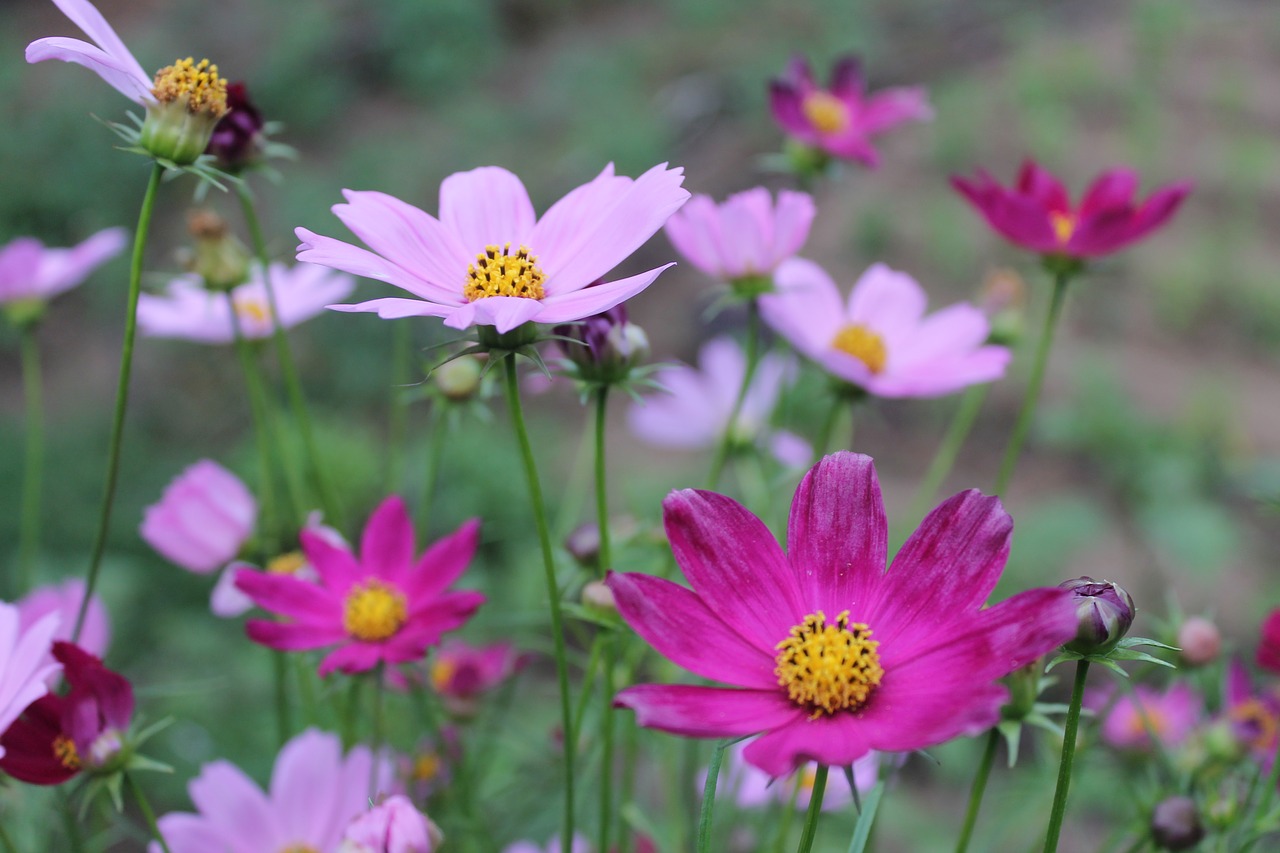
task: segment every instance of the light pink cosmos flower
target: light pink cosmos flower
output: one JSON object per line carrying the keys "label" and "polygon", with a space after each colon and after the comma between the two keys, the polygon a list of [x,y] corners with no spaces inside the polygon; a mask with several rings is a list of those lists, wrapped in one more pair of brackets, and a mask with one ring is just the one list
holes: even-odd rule
{"label": "light pink cosmos flower", "polygon": [[989,321],[980,308],[961,302],[924,317],[928,296],[913,278],[877,263],[858,279],[845,305],[833,280],[817,263],[799,258],[784,262],[775,275],[776,290],[760,298],[763,319],[799,351],[836,376],[877,396],[890,398],[939,396],[1002,377],[1011,356],[1006,346],[984,345],[990,331]]}
{"label": "light pink cosmos flower", "polygon": [[[502,853],[561,853],[561,840],[559,835],[553,835],[545,845],[540,845],[535,842],[527,840],[518,841],[503,848]],[[585,836],[575,833],[571,845],[571,853],[592,853],[592,846]]]}
{"label": "light pink cosmos flower", "polygon": [[26,50],[26,58],[29,64],[52,59],[78,64],[91,70],[108,84],[137,104],[147,106],[155,103],[152,77],[148,75],[98,10],[86,0],[53,0],[54,4],[92,40],[93,44],[77,39],[58,37],[43,38],[30,43]]}
{"label": "light pink cosmos flower", "polygon": [[[27,631],[48,614],[57,614],[60,626],[52,639],[70,641],[85,589],[85,581],[76,577],[56,584],[44,585],[33,590],[17,602],[20,619],[20,630]],[[110,624],[106,609],[100,597],[96,593],[90,601],[77,645],[82,649],[99,658],[105,657],[110,637]],[[47,652],[47,661],[53,662],[51,647]]]}
{"label": "light pink cosmos flower", "polygon": [[445,592],[467,567],[478,543],[479,520],[468,521],[455,532],[431,545],[416,561],[413,526],[402,499],[392,495],[375,510],[363,531],[359,557],[308,529],[299,535],[304,555],[320,577],[316,584],[285,574],[271,574],[241,569],[236,576],[236,585],[260,607],[285,617],[287,621],[248,620],[245,631],[253,641],[279,650],[306,650],[338,645],[319,665],[322,677],[335,669],[349,673],[369,670],[381,661],[393,665],[419,659],[446,632],[460,627],[485,600],[485,595],[471,590]]}
{"label": "light pink cosmos flower", "polygon": [[[719,790],[730,794],[740,808],[760,808],[775,803],[788,804],[794,802],[796,808],[802,810],[808,807],[815,778],[815,766],[811,764],[801,768],[784,780],[776,779],[745,761],[744,752],[750,741],[742,741],[729,747],[726,764],[720,780]],[[829,776],[821,806],[821,811],[835,811],[846,807],[855,801],[844,772]],[[881,755],[873,751],[853,763],[854,782],[860,794],[867,794],[877,783]],[[699,778],[698,793],[704,789],[707,774],[705,770]]]}
{"label": "light pink cosmos flower", "polygon": [[[48,693],[48,683],[61,669],[61,665],[53,661],[50,652],[55,634],[61,622],[55,613],[46,615],[25,629],[21,627],[22,618],[18,607],[0,600],[0,734],[4,733],[28,706]],[[5,755],[5,748],[0,744],[0,759]]]}
{"label": "light pink cosmos flower", "polygon": [[825,89],[817,85],[807,61],[801,57],[794,57],[789,63],[783,76],[770,82],[770,105],[775,120],[786,133],[805,144],[842,159],[859,161],[873,169],[879,162],[879,154],[870,142],[873,137],[904,123],[932,120],[933,114],[923,87],[903,87],[887,89],[867,96],[860,62],[856,57],[846,56],[837,61],[832,71],[830,85]]}
{"label": "light pink cosmos flower", "polygon": [[490,324],[501,334],[525,323],[566,323],[604,312],[645,289],[671,263],[633,276],[592,286],[646,242],[690,196],[682,187],[683,169],[655,166],[635,180],[615,175],[611,163],[592,181],[570,192],[537,219],[524,186],[513,173],[495,166],[452,174],[442,183],[439,196],[439,219],[384,193],[344,191],[347,203],[333,206],[334,213],[369,247],[370,251],[298,227],[299,259],[390,283],[419,298],[384,298],[352,305],[331,306],[339,311],[376,312],[384,319],[417,316],[439,316],[450,329]]}
{"label": "light pink cosmos flower", "polygon": [[256,502],[246,486],[231,472],[207,458],[189,466],[167,486],[159,502],[146,508],[140,530],[141,537],[162,556],[180,567],[199,574],[208,574],[225,565],[234,558],[252,533],[257,512]]}
{"label": "light pink cosmos flower", "polygon": [[393,795],[352,821],[345,832],[337,853],[432,853],[443,840],[440,830],[403,795]]}
{"label": "light pink cosmos flower", "polygon": [[718,206],[710,196],[696,195],[666,221],[665,232],[672,245],[694,266],[711,277],[725,281],[769,275],[783,261],[795,255],[807,239],[815,213],[813,198],[805,193],[784,190],[779,193],[775,204],[765,188],[757,187],[730,196]]}
{"label": "light pink cosmos flower", "polygon": [[785,554],[763,522],[729,497],[698,490],[675,491],[664,501],[664,521],[674,556],[693,590],[652,575],[610,573],[609,581],[623,619],[661,654],[697,675],[734,686],[639,684],[619,692],[614,704],[635,709],[639,725],[693,737],[736,737],[764,732],[743,751],[747,761],[774,777],[786,776],[810,760],[829,766],[848,766],[871,751],[911,751],[982,731],[995,724],[1009,692],[995,680],[1073,638],[1078,627],[1069,592],[1054,587],[1029,590],[988,608],[984,605],[999,579],[1009,552],[1012,521],[997,499],[970,489],[949,499],[930,513],[898,552],[886,573],[887,525],[873,461],[867,456],[844,452],[825,457],[803,477],[792,503]]}
{"label": "light pink cosmos flower", "polygon": [[[162,295],[141,294],[138,306],[138,323],[144,335],[162,338],[179,338],[207,344],[227,344],[235,341],[235,327],[232,321],[232,307],[225,293],[211,291],[203,287],[198,276],[182,276],[172,281]],[[292,267],[274,262],[269,269],[281,326],[289,329],[319,314],[331,302],[348,297],[356,285],[353,278],[313,264],[298,264]],[[242,336],[250,340],[270,337],[274,332],[271,304],[260,267],[255,267],[251,280],[231,290],[231,298]]]}
{"label": "light pink cosmos flower", "polygon": [[[266,793],[236,766],[221,760],[207,764],[187,787],[197,813],[172,812],[160,818],[159,827],[173,853],[212,853],[304,850],[325,853],[336,850],[349,823],[366,810],[371,785],[377,792],[396,793],[393,765],[387,758],[379,759],[375,774],[373,753],[359,745],[344,756],[338,736],[310,728],[287,742],[276,759],[270,787]],[[161,853],[159,844],[152,842],[149,853]]]}
{"label": "light pink cosmos flower", "polygon": [[47,300],[79,284],[96,268],[119,253],[126,243],[126,232],[120,228],[110,228],[99,232],[74,247],[67,249],[46,249],[39,240],[28,237],[15,239],[0,249],[0,304],[21,300]]}
{"label": "light pink cosmos flower", "polygon": [[1164,747],[1176,747],[1184,743],[1199,721],[1203,712],[1203,699],[1189,684],[1179,682],[1162,692],[1145,685],[1134,685],[1132,695],[1125,691],[1113,701],[1111,690],[1097,692],[1089,697],[1087,705],[1100,713],[1105,707],[1111,706],[1101,724],[1101,738],[1110,745],[1120,749],[1147,751],[1152,748],[1151,735],[1152,731]]}
{"label": "light pink cosmos flower", "polygon": [[649,395],[628,410],[628,422],[632,432],[645,442],[656,446],[687,450],[712,448],[728,430],[732,430],[733,439],[740,444],[763,440],[783,464],[802,467],[810,462],[813,452],[804,440],[787,431],[770,429],[769,420],[783,388],[794,381],[796,371],[792,359],[770,353],[761,358],[735,423],[730,421],[746,367],[745,357],[740,347],[728,336],[705,343],[699,352],[698,369],[682,365],[660,370],[654,378],[668,392]]}

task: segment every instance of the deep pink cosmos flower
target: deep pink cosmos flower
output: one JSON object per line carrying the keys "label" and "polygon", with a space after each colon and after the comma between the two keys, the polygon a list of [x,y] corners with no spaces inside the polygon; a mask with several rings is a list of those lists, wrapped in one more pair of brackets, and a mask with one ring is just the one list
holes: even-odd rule
{"label": "deep pink cosmos flower", "polygon": [[491,324],[500,334],[526,323],[566,323],[606,311],[646,288],[669,264],[626,278],[592,286],[647,241],[690,196],[682,187],[683,170],[661,164],[634,179],[615,175],[611,164],[596,179],[570,192],[538,219],[523,185],[513,173],[494,166],[453,174],[440,185],[439,219],[384,193],[344,191],[348,203],[333,206],[333,211],[372,251],[299,228],[299,259],[394,284],[419,298],[384,298],[352,305],[333,306],[335,310],[373,312],[386,319],[414,316],[439,316],[450,329]]}
{"label": "deep pink cosmos flower", "polygon": [[1256,655],[1256,660],[1259,666],[1274,673],[1280,673],[1280,609],[1275,609],[1266,618],[1261,629],[1261,635]]}
{"label": "deep pink cosmos flower", "polygon": [[1091,258],[1113,253],[1142,238],[1168,221],[1191,190],[1191,183],[1185,180],[1159,189],[1139,204],[1134,198],[1140,180],[1132,169],[1119,168],[1102,173],[1088,189],[1077,207],[1073,206],[1064,185],[1053,175],[1028,158],[1021,167],[1015,187],[1006,188],[981,169],[974,180],[952,177],[952,184],[985,218],[990,226],[1007,240],[1041,254],[1078,259]]}
{"label": "deep pink cosmos flower", "polygon": [[[169,813],[160,818],[159,827],[173,853],[223,853],[227,851],[311,851],[330,853],[336,850],[349,823],[365,811],[371,791],[396,794],[392,761],[383,756],[375,770],[373,753],[359,745],[344,756],[339,737],[310,728],[288,741],[276,758],[270,788],[265,792],[240,769],[223,760],[206,764],[187,788],[198,813]],[[160,853],[160,846],[153,842],[149,853]]]}
{"label": "deep pink cosmos flower", "polygon": [[[141,294],[138,306],[138,323],[143,334],[153,337],[184,339],[206,344],[229,344],[235,341],[235,328],[227,295],[204,288],[198,276],[183,276],[172,281],[162,295]],[[356,285],[353,278],[313,264],[299,264],[292,267],[277,263],[270,266],[270,275],[281,326],[289,329],[319,314],[330,302],[348,297]],[[249,281],[232,289],[231,298],[242,336],[247,339],[264,339],[275,333],[270,301],[259,266],[255,268]]]}
{"label": "deep pink cosmos flower", "polygon": [[707,195],[696,195],[666,221],[665,232],[672,245],[694,266],[711,277],[724,281],[769,276],[781,262],[795,255],[807,239],[815,213],[813,198],[805,193],[784,190],[779,193],[775,204],[766,188],[757,187],[730,196],[720,205]]}
{"label": "deep pink cosmos flower", "polygon": [[609,575],[622,618],[660,653],[693,673],[734,687],[640,684],[619,692],[614,704],[635,709],[639,725],[693,737],[733,737],[764,732],[744,750],[747,761],[776,777],[786,776],[808,761],[833,766],[850,765],[871,750],[907,752],[984,730],[996,722],[1008,691],[995,680],[1073,638],[1077,624],[1068,592],[1053,587],[1029,590],[991,607],[983,607],[1001,575],[1008,553],[1013,522],[997,500],[970,489],[951,498],[932,511],[905,543],[886,573],[887,525],[873,461],[867,456],[843,452],[823,458],[803,479],[792,502],[785,554],[763,522],[729,497],[698,490],[675,491],[664,501],[664,521],[674,556],[694,589],[639,573]]}
{"label": "deep pink cosmos flower", "polygon": [[475,712],[479,697],[513,676],[528,662],[529,657],[519,652],[509,643],[498,643],[485,646],[473,646],[456,641],[445,644],[437,651],[429,669],[430,683],[435,692],[441,696],[451,713],[467,717]]}
{"label": "deep pink cosmos flower", "polygon": [[973,384],[992,381],[1002,376],[1011,356],[1008,348],[985,344],[991,326],[983,311],[967,303],[959,303],[924,317],[928,296],[914,279],[879,263],[872,266],[856,282],[845,305],[833,279],[816,263],[799,258],[784,262],[775,275],[776,290],[760,298],[763,319],[798,350],[837,377],[880,397],[932,397],[948,394]]}
{"label": "deep pink cosmos flower", "polygon": [[1237,741],[1250,752],[1254,759],[1262,763],[1265,769],[1269,769],[1276,751],[1277,739],[1280,734],[1280,691],[1273,686],[1269,689],[1256,690],[1245,664],[1234,658],[1228,666],[1225,690],[1225,717]]}
{"label": "deep pink cosmos flower", "polygon": [[0,249],[0,304],[23,300],[47,300],[79,284],[96,268],[119,253],[126,243],[125,229],[111,228],[99,232],[74,247],[67,249],[46,249],[39,240],[27,237],[15,239]]}
{"label": "deep pink cosmos flower", "polygon": [[775,120],[786,133],[803,143],[841,159],[855,160],[873,168],[879,164],[879,154],[870,142],[873,137],[906,122],[931,120],[934,114],[923,87],[898,87],[867,95],[860,62],[856,57],[846,56],[838,60],[833,68],[829,88],[817,86],[807,60],[801,57],[793,57],[782,76],[770,82],[770,105]]}
{"label": "deep pink cosmos flower", "polygon": [[[43,585],[33,590],[17,602],[21,631],[29,630],[49,614],[56,614],[60,624],[53,636],[54,640],[70,640],[85,588],[84,579],[74,578],[55,584]],[[105,656],[110,637],[110,623],[106,609],[100,597],[96,593],[90,600],[77,644],[85,651],[100,658]],[[45,661],[53,663],[51,643],[46,643]]]}
{"label": "deep pink cosmos flower", "polygon": [[381,661],[393,665],[418,659],[447,631],[460,627],[486,599],[476,591],[445,591],[466,569],[478,542],[479,520],[468,521],[454,533],[436,542],[415,561],[413,525],[402,499],[392,495],[375,510],[363,532],[359,557],[308,529],[299,535],[305,556],[320,578],[316,584],[285,574],[271,574],[243,569],[236,574],[236,586],[261,607],[285,617],[287,621],[250,620],[245,627],[251,640],[279,650],[306,650],[338,645],[320,664],[321,676],[337,669],[347,673],[369,670]]}
{"label": "deep pink cosmos flower", "polygon": [[1195,727],[1203,714],[1203,699],[1188,683],[1176,683],[1163,692],[1144,685],[1135,685],[1132,694],[1123,693],[1112,701],[1111,691],[1102,691],[1089,697],[1088,706],[1100,712],[1109,706],[1110,710],[1101,722],[1101,738],[1112,747],[1133,750],[1151,750],[1151,731],[1164,747],[1173,748],[1182,745]]}
{"label": "deep pink cosmos flower", "polygon": [[189,466],[167,486],[159,502],[146,508],[140,530],[141,537],[166,559],[183,568],[199,574],[208,574],[224,566],[234,558],[252,533],[257,513],[256,502],[246,486],[233,473],[207,458]]}
{"label": "deep pink cosmos flower", "polygon": [[[22,627],[22,615],[18,606],[0,601],[0,735],[4,734],[24,711],[48,692],[48,684],[63,667],[48,656],[53,637],[60,627],[59,616],[50,612],[27,627]],[[0,762],[5,757],[5,741],[0,737]]]}

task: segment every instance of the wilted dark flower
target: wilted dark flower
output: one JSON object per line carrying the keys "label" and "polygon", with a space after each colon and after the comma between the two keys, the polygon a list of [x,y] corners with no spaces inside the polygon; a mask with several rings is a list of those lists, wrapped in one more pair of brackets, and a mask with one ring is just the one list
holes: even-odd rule
{"label": "wilted dark flower", "polygon": [[254,163],[262,154],[264,120],[261,113],[249,97],[244,82],[229,83],[226,88],[228,112],[222,117],[214,129],[205,152],[216,157],[218,167],[229,172],[237,172]]}
{"label": "wilted dark flower", "polygon": [[1179,851],[1191,849],[1203,839],[1205,833],[1200,821],[1196,804],[1190,797],[1178,795],[1166,798],[1156,806],[1152,814],[1151,827],[1152,837],[1158,847],[1171,851]]}

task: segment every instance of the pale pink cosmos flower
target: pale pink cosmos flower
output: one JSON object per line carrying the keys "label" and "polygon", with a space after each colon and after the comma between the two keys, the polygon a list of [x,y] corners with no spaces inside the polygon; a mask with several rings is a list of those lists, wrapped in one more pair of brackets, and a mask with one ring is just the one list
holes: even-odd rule
{"label": "pale pink cosmos flower", "polygon": [[1008,348],[985,344],[991,327],[982,310],[967,303],[958,303],[924,317],[928,296],[913,278],[879,263],[872,266],[857,280],[846,304],[833,280],[817,263],[799,258],[784,262],[775,275],[776,290],[760,298],[763,319],[799,351],[832,374],[876,396],[892,398],[942,396],[975,384],[1001,378],[1011,357]]}
{"label": "pale pink cosmos flower", "polygon": [[[349,823],[366,810],[371,788],[377,793],[400,793],[395,786],[394,765],[386,756],[379,759],[375,769],[373,753],[359,745],[344,755],[339,737],[310,728],[287,742],[276,759],[270,787],[266,793],[236,766],[221,760],[207,764],[187,787],[197,813],[174,812],[161,817],[158,825],[173,853],[248,853],[302,850],[326,853],[336,850]],[[160,845],[152,841],[149,853],[160,853]]]}
{"label": "pale pink cosmos flower", "polygon": [[783,261],[795,255],[807,239],[815,213],[813,198],[806,193],[782,190],[774,203],[765,187],[758,187],[729,196],[721,205],[707,195],[696,195],[666,221],[665,232],[672,245],[694,266],[711,277],[726,281],[767,276]]}
{"label": "pale pink cosmos flower", "polygon": [[92,44],[78,39],[59,37],[42,38],[29,44],[26,50],[26,58],[29,64],[52,59],[78,64],[89,69],[122,94],[139,105],[148,106],[157,102],[152,92],[153,81],[98,10],[86,0],[53,0],[55,5],[92,40]]}
{"label": "pale pink cosmos flower", "polygon": [[[17,602],[20,618],[21,630],[26,631],[49,614],[57,614],[60,626],[52,639],[70,641],[85,589],[85,580],[74,578],[59,583],[37,587]],[[84,650],[99,658],[105,657],[110,637],[110,624],[106,609],[100,597],[96,593],[90,601],[77,645]],[[51,647],[47,652],[47,660],[53,662]]]}
{"label": "pale pink cosmos flower", "polygon": [[671,263],[629,277],[592,286],[646,242],[690,196],[682,187],[683,169],[655,166],[635,180],[615,174],[611,163],[592,181],[572,191],[537,218],[520,178],[500,167],[484,167],[451,175],[440,186],[438,218],[391,196],[377,192],[343,191],[348,203],[335,205],[333,211],[370,249],[364,249],[298,227],[299,259],[393,284],[418,298],[384,298],[356,304],[331,306],[337,311],[375,312],[384,319],[417,316],[443,317],[447,327],[494,326],[502,334],[527,322],[555,324],[574,321],[606,311],[645,289]]}
{"label": "pale pink cosmos flower", "polygon": [[252,533],[257,512],[256,502],[246,486],[234,474],[211,460],[199,460],[186,469],[167,486],[159,502],[146,508],[140,530],[141,537],[163,557],[184,569],[200,574],[208,574],[225,565],[234,558]]}
{"label": "pale pink cosmos flower", "polygon": [[438,848],[443,838],[438,827],[403,795],[393,795],[352,821],[345,832],[337,853],[429,853]]}
{"label": "pale pink cosmos flower", "polygon": [[[61,665],[52,661],[50,653],[54,636],[61,623],[56,613],[46,615],[27,628],[22,628],[19,607],[0,600],[0,734],[6,731],[28,706],[49,692],[48,683],[61,669]],[[0,759],[5,753],[4,747],[0,745]]]}
{"label": "pale pink cosmos flower", "polygon": [[[775,803],[788,804],[794,802],[796,808],[802,810],[808,807],[815,778],[815,765],[809,763],[784,779],[777,779],[750,764],[743,754],[751,741],[741,741],[729,747],[718,790],[731,796],[740,808],[760,808]],[[821,806],[822,811],[833,811],[847,807],[855,800],[845,772],[830,774]],[[871,752],[852,763],[854,782],[860,794],[867,794],[877,783],[881,753]],[[706,779],[705,769],[698,780],[698,792],[702,792]]]}
{"label": "pale pink cosmos flower", "polygon": [[1087,706],[1100,713],[1109,708],[1101,724],[1101,735],[1104,742],[1116,748],[1147,751],[1152,749],[1151,737],[1153,733],[1163,747],[1177,747],[1185,742],[1203,715],[1203,699],[1188,683],[1177,683],[1162,691],[1143,685],[1134,685],[1132,693],[1124,692],[1113,700],[1113,690],[1098,691],[1087,698]]}
{"label": "pale pink cosmos flower", "polygon": [[[558,853],[562,850],[560,835],[553,835],[545,846],[532,841],[524,840],[515,842],[503,848],[502,853]],[[571,843],[571,853],[592,853],[592,846],[585,836],[575,834]]]}
{"label": "pale pink cosmos flower", "polygon": [[62,249],[45,248],[38,239],[27,237],[17,238],[0,249],[0,304],[22,300],[47,300],[79,284],[96,268],[118,254],[124,247],[127,238],[123,228],[110,228],[99,232],[72,248]]}
{"label": "pale pink cosmos flower", "polygon": [[[260,267],[256,267],[249,281],[232,289],[230,302],[226,293],[211,291],[203,287],[198,276],[191,275],[175,278],[161,295],[141,294],[138,306],[138,323],[143,334],[151,337],[184,339],[207,344],[229,344],[235,340],[232,305],[242,337],[252,340],[270,337],[275,332],[271,304]],[[292,267],[273,262],[269,270],[281,327],[289,329],[319,314],[330,302],[348,297],[356,285],[353,278],[313,264],[298,264]]]}

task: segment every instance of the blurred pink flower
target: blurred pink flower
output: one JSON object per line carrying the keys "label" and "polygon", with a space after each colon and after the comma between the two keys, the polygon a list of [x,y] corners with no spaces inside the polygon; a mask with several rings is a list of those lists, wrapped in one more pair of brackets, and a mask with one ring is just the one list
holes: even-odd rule
{"label": "blurred pink flower", "polygon": [[807,239],[815,211],[813,200],[809,194],[785,190],[780,191],[775,204],[765,188],[757,187],[730,196],[718,206],[710,196],[697,195],[667,220],[665,231],[669,240],[682,255],[699,270],[716,279],[728,281],[750,277],[769,276],[780,263],[794,255]]}
{"label": "blurred pink flower", "polygon": [[838,60],[833,68],[829,87],[824,89],[816,84],[808,63],[803,57],[794,57],[789,63],[783,76],[770,82],[770,103],[774,119],[785,132],[799,141],[841,159],[855,160],[873,168],[879,164],[879,154],[870,142],[873,137],[906,122],[932,120],[933,114],[923,87],[903,87],[887,89],[867,96],[860,62],[856,57],[846,56]]}
{"label": "blurred pink flower", "polygon": [[970,489],[946,500],[923,520],[885,572],[888,538],[882,498],[871,458],[843,451],[824,458],[805,475],[792,502],[785,554],[765,524],[736,502],[716,493],[688,489],[671,493],[664,502],[664,521],[675,558],[693,590],[652,575],[610,573],[609,578],[622,618],[662,655],[698,676],[734,685],[639,684],[620,691],[614,704],[636,710],[637,724],[689,737],[733,737],[764,732],[743,751],[747,761],[774,777],[786,776],[811,760],[829,766],[849,765],[871,751],[910,751],[982,731],[997,722],[1009,692],[996,680],[1075,636],[1076,620],[1068,592],[1055,588],[1033,589],[986,608],[1007,559],[1013,522],[996,499]]}
{"label": "blurred pink flower", "polygon": [[257,511],[256,502],[246,486],[231,472],[207,458],[189,466],[167,486],[159,502],[146,508],[140,530],[141,537],[156,551],[171,562],[192,572],[207,574],[225,565],[234,558],[252,533]]}
{"label": "blurred pink flower", "polygon": [[[366,811],[371,784],[375,792],[396,793],[392,763],[385,758],[379,759],[375,776],[374,758],[369,749],[358,745],[344,756],[338,736],[309,728],[286,743],[276,758],[269,792],[265,792],[236,766],[221,760],[206,764],[188,788],[197,813],[172,812],[161,817],[158,824],[173,853],[221,853],[225,851],[320,851],[326,853],[336,850],[349,823]],[[160,853],[160,846],[152,841],[149,853]]]}
{"label": "blurred pink flower", "polygon": [[1113,700],[1111,690],[1101,691],[1089,697],[1088,706],[1100,712],[1110,704],[1110,710],[1100,724],[1102,740],[1115,748],[1135,750],[1151,750],[1151,731],[1164,747],[1178,747],[1185,741],[1200,720],[1203,712],[1203,700],[1189,684],[1177,683],[1162,692],[1144,685],[1134,685],[1132,696],[1126,692]]}
{"label": "blurred pink flower", "polygon": [[[51,612],[26,627],[22,627],[23,617],[18,606],[0,600],[0,735],[4,734],[25,710],[48,692],[48,682],[54,678],[62,668],[61,664],[54,661],[50,653],[55,633],[60,629],[59,617]],[[5,756],[5,744],[0,740],[0,760]]]}
{"label": "blurred pink flower", "polygon": [[0,304],[21,300],[47,300],[79,284],[96,268],[119,253],[126,243],[126,232],[120,228],[110,228],[99,232],[72,248],[66,249],[46,249],[39,240],[28,237],[15,239],[0,249]]}
{"label": "blurred pink flower", "polygon": [[432,853],[442,841],[440,830],[403,795],[393,795],[354,819],[345,831],[338,853]]}
{"label": "blurred pink flower", "polygon": [[1233,734],[1238,742],[1248,750],[1254,759],[1262,763],[1265,770],[1269,769],[1276,753],[1277,739],[1280,734],[1280,692],[1274,686],[1268,690],[1256,690],[1247,669],[1239,659],[1233,659],[1228,666],[1226,681],[1224,714]]}
{"label": "blurred pink flower", "polygon": [[316,584],[285,574],[270,574],[243,569],[236,573],[236,586],[262,608],[284,617],[286,621],[249,620],[245,628],[251,640],[276,649],[290,651],[339,646],[322,661],[319,671],[322,676],[336,669],[349,673],[369,670],[380,662],[395,664],[420,659],[444,632],[459,628],[486,599],[481,593],[470,590],[445,592],[466,568],[477,546],[479,521],[468,521],[454,533],[436,542],[416,561],[412,523],[402,499],[392,495],[374,511],[363,532],[359,557],[308,529],[299,535],[304,555],[320,577]]}
{"label": "blurred pink flower", "polygon": [[[183,276],[171,281],[163,295],[141,294],[138,306],[138,323],[143,334],[153,337],[185,339],[206,344],[225,344],[234,342],[236,334],[226,293],[211,291],[203,287],[198,276]],[[271,281],[282,327],[289,329],[318,315],[330,302],[348,297],[356,285],[352,278],[313,264],[298,264],[292,267],[277,263],[270,266]],[[260,267],[255,267],[251,280],[231,290],[231,297],[242,335],[247,339],[264,339],[274,334],[271,305]]]}
{"label": "blurred pink flower", "polygon": [[[56,640],[70,640],[85,588],[84,579],[74,578],[55,584],[44,585],[33,590],[17,602],[22,631],[28,630],[48,614],[58,614],[59,626],[53,637]],[[95,594],[90,601],[80,636],[77,643],[82,649],[100,658],[105,657],[110,637],[110,624],[106,609],[100,597]],[[46,651],[47,661],[53,662],[51,645]]]}
{"label": "blurred pink flower", "polygon": [[1138,240],[1169,221],[1192,188],[1190,181],[1182,181],[1157,190],[1141,203],[1134,201],[1139,182],[1137,172],[1124,168],[1109,170],[1098,177],[1085,193],[1078,206],[1074,207],[1064,186],[1055,176],[1028,158],[1021,167],[1015,187],[1005,188],[983,169],[973,181],[953,176],[952,184],[985,218],[992,229],[1009,241],[1040,254],[1082,259],[1111,254]]}
{"label": "blurred pink flower", "polygon": [[463,715],[473,714],[478,697],[510,678],[527,663],[529,657],[520,653],[510,643],[499,643],[486,646],[473,646],[456,640],[442,645],[429,666],[430,685],[443,699],[451,712]]}
{"label": "blurred pink flower", "polygon": [[[524,840],[518,841],[503,848],[502,853],[561,853],[561,839],[560,835],[553,835],[545,845],[541,845],[535,842]],[[571,845],[571,853],[592,853],[593,847],[586,837],[575,833]]]}
{"label": "blurred pink flower", "polygon": [[985,345],[990,323],[981,310],[967,303],[959,303],[924,317],[928,296],[913,278],[879,263],[872,266],[857,280],[845,305],[835,282],[819,265],[800,258],[785,262],[775,274],[776,290],[760,298],[763,319],[798,350],[832,374],[877,396],[892,398],[940,396],[1002,377],[1011,355],[1003,346]]}
{"label": "blurred pink flower", "polygon": [[52,59],[78,64],[91,70],[108,84],[137,104],[147,106],[155,103],[152,77],[148,75],[97,9],[86,0],[53,0],[55,5],[92,40],[93,44],[77,39],[58,37],[43,38],[30,43],[26,50],[26,58],[29,64]]}
{"label": "blurred pink flower", "polygon": [[[811,764],[805,765],[783,780],[778,780],[747,762],[743,754],[750,741],[742,741],[730,747],[727,754],[727,761],[722,773],[718,790],[733,797],[739,808],[759,808],[775,803],[788,804],[794,802],[796,808],[804,810],[808,807],[813,786],[815,766]],[[821,807],[823,811],[839,810],[853,803],[853,794],[844,773],[836,773],[829,777]],[[866,794],[877,782],[881,754],[873,751],[854,762],[853,769],[855,783],[860,794]],[[705,769],[700,777],[698,791],[702,792],[706,777]]]}
{"label": "blurred pink flower", "polygon": [[[252,609],[255,604],[252,599],[235,586],[235,577],[240,570],[263,571],[269,574],[290,575],[306,582],[315,582],[320,577],[301,550],[280,554],[268,561],[261,569],[250,563],[242,561],[234,561],[227,565],[220,574],[211,594],[210,607],[212,613],[221,618],[235,618]],[[339,531],[323,523],[322,515],[318,510],[309,514],[304,528],[339,548],[349,549],[348,544]]]}
{"label": "blurred pink flower", "polygon": [[746,366],[745,357],[740,347],[728,336],[705,343],[699,351],[698,369],[681,365],[663,369],[654,378],[668,393],[654,393],[633,404],[628,411],[628,421],[632,432],[643,441],[656,446],[687,450],[712,448],[729,429],[735,442],[749,444],[761,441],[782,454],[778,457],[783,464],[804,467],[812,458],[812,451],[804,440],[785,431],[770,429],[769,421],[784,386],[794,381],[795,367],[793,360],[777,354],[767,354],[761,358],[735,423],[729,425]]}
{"label": "blurred pink flower", "polygon": [[1262,668],[1274,673],[1280,673],[1280,607],[1269,613],[1261,628],[1261,634],[1256,654],[1256,661]]}
{"label": "blurred pink flower", "polygon": [[643,245],[690,196],[682,189],[683,171],[661,164],[634,180],[615,175],[611,164],[594,180],[570,192],[537,220],[524,185],[513,173],[495,166],[452,174],[440,186],[439,219],[384,193],[344,191],[348,203],[333,206],[333,211],[372,251],[298,227],[299,259],[394,284],[419,298],[384,298],[356,304],[331,306],[338,311],[377,312],[384,320],[410,316],[438,316],[452,329],[491,324],[501,334],[527,322],[562,324],[606,311],[646,288],[669,264],[626,278],[591,286]]}

